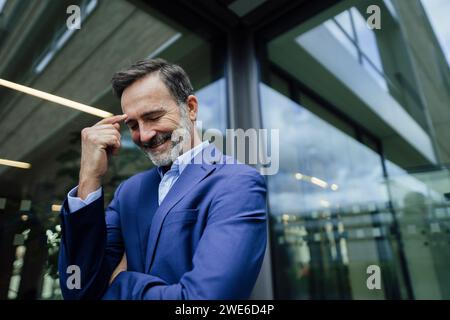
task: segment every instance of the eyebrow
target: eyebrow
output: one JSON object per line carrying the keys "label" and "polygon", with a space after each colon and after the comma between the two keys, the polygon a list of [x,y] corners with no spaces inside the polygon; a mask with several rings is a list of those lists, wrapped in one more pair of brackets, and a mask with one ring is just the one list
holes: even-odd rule
{"label": "eyebrow", "polygon": [[[152,116],[156,114],[161,114],[159,113],[165,112],[165,110],[161,108],[159,109],[145,112],[138,117],[142,118]],[[127,124],[131,122],[136,121],[135,119],[129,118],[123,123]]]}

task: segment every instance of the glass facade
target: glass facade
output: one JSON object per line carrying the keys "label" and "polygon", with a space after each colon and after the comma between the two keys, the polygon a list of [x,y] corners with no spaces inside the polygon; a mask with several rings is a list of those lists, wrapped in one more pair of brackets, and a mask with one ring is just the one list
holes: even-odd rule
{"label": "glass facade", "polygon": [[[263,104],[264,123],[271,128],[282,128],[280,144],[286,146],[280,153],[281,162],[279,174],[269,177],[269,202],[272,216],[274,259],[278,294],[280,298],[309,299],[333,299],[370,298],[374,295],[365,292],[365,282],[361,278],[365,273],[365,264],[385,264],[383,255],[392,254],[386,232],[393,220],[389,210],[385,207],[388,199],[387,189],[383,179],[383,169],[380,155],[366,146],[362,140],[357,138],[351,127],[342,124],[342,131],[335,125],[340,125],[339,121],[322,110],[316,110],[331,122],[325,121],[306,107],[319,108],[316,104],[305,96],[300,98],[304,105],[296,103],[268,86],[261,84],[261,92]],[[386,263],[382,270],[392,267]],[[379,293],[373,292],[376,298]]]}
{"label": "glass facade", "polygon": [[[354,6],[352,8],[341,13],[324,23],[324,24],[350,53],[359,61],[383,89],[387,90],[387,85],[377,45],[374,31],[368,28],[366,21],[358,10]],[[298,39],[299,44],[301,45],[301,35]]]}
{"label": "glass facade", "polygon": [[[408,6],[404,1],[376,2],[383,12],[380,30],[369,28],[366,21],[369,16],[365,10],[372,3],[347,1],[295,26],[267,43],[267,71],[260,88],[264,126],[280,129],[281,160],[280,173],[268,177],[275,292],[277,298],[292,299],[449,299],[446,269],[450,268],[450,257],[446,253],[450,248],[450,208],[447,196],[450,189],[447,149],[440,142],[450,131],[440,127],[438,117],[447,117],[450,99],[443,90],[449,74],[434,34],[423,32],[412,39],[415,27],[430,31],[427,19],[411,21],[424,11],[419,2]],[[435,75],[424,68],[425,53],[419,51],[421,46],[432,47],[440,53],[440,58],[430,67],[440,69]],[[382,282],[381,290],[371,290],[367,284],[367,267],[380,266]],[[434,86],[435,92],[426,94]]]}
{"label": "glass facade", "polygon": [[[243,11],[236,1],[211,2],[210,7],[191,7],[184,1],[163,5],[158,1],[97,0],[51,1],[0,0],[0,78],[12,81],[96,107],[115,114],[121,113],[120,102],[111,94],[110,79],[114,72],[140,59],[160,57],[181,65],[189,75],[199,102],[199,119],[203,132],[211,128],[224,133],[247,122],[252,127],[279,130],[279,168],[276,174],[266,176],[268,190],[269,248],[254,294],[263,298],[312,300],[323,299],[450,299],[450,280],[446,272],[450,264],[450,128],[449,22],[443,16],[449,0],[344,0],[325,7],[313,0],[292,2],[290,11],[275,7],[277,2],[264,1]],[[78,181],[81,129],[100,121],[98,117],[0,87],[0,299],[61,299],[57,270],[57,259],[61,230],[58,214],[66,194]],[[128,177],[153,165],[133,143],[128,130],[122,131],[122,150],[112,161],[104,185],[106,203],[110,200],[117,185]],[[67,28],[67,7],[76,4],[81,8],[81,29]],[[373,4],[380,9],[381,29],[369,29],[367,8]],[[368,283],[370,266],[380,267],[381,289],[370,289]],[[6,160],[22,161],[31,168],[12,167]]]}
{"label": "glass facade", "polygon": [[450,9],[450,5],[449,1],[443,0],[422,0],[422,4],[435,34],[439,42],[441,47],[440,49],[444,52],[447,61],[450,65],[450,27],[447,22],[447,18],[446,14]]}

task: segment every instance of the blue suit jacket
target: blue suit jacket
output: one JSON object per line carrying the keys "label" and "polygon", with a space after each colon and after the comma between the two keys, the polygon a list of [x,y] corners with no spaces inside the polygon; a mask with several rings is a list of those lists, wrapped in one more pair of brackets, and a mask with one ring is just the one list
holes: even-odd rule
{"label": "blue suit jacket", "polygon": [[[103,196],[80,210],[70,213],[66,198],[61,211],[62,236],[59,260],[60,283],[64,299],[247,299],[250,294],[260,270],[266,246],[266,188],[264,178],[254,169],[244,164],[225,164],[230,158],[223,155],[211,144],[198,155],[213,154],[218,161],[202,161],[198,164],[191,164],[186,167],[159,207],[158,204],[158,187],[161,179],[155,168],[131,177],[118,187],[113,200],[105,211]],[[81,272],[81,289],[68,289],[66,280],[72,275],[66,271],[69,265],[77,265]],[[125,252],[127,257],[128,270],[119,274],[110,286],[108,282],[113,271]]]}

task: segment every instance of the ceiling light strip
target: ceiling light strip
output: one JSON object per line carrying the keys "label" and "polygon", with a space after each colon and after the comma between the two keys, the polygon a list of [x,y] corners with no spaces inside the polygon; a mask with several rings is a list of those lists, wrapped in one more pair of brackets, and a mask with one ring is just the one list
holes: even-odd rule
{"label": "ceiling light strip", "polygon": [[109,112],[83,104],[64,98],[51,94],[22,85],[2,79],[0,79],[0,85],[17,91],[49,101],[58,104],[81,111],[87,113],[103,118],[111,117],[113,114]]}

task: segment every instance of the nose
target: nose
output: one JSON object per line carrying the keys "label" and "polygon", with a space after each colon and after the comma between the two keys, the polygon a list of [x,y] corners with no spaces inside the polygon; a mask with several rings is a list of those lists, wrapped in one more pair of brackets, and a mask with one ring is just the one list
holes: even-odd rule
{"label": "nose", "polygon": [[140,135],[140,142],[143,143],[149,142],[156,134],[156,131],[151,128],[141,126],[140,129],[139,133]]}

